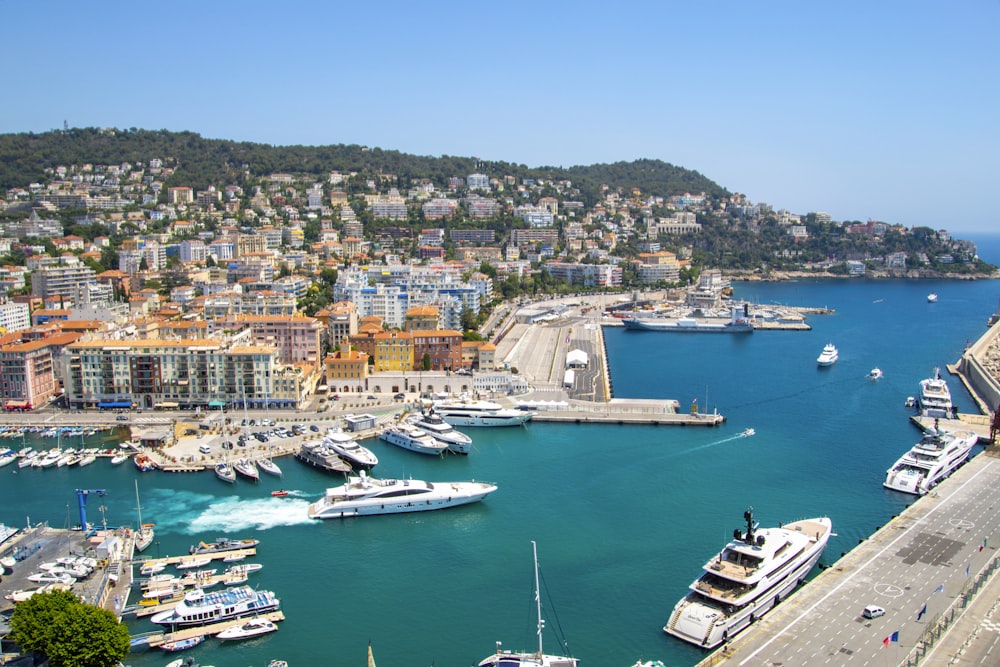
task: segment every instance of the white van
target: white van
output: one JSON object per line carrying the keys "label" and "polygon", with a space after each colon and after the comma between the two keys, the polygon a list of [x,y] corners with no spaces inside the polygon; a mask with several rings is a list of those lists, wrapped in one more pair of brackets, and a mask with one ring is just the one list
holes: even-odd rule
{"label": "white van", "polygon": [[203,454],[209,454],[211,451],[210,445],[204,444],[199,447],[199,452]]}
{"label": "white van", "polygon": [[861,615],[866,618],[871,619],[877,618],[882,616],[885,614],[885,610],[878,606],[870,605],[865,607]]}

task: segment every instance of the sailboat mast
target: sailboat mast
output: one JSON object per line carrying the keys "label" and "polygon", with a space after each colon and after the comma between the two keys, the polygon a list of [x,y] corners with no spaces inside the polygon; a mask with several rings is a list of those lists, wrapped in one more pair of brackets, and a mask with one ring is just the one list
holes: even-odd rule
{"label": "sailboat mast", "polygon": [[543,654],[542,639],[543,635],[544,621],[541,614],[540,590],[536,541],[532,540],[534,566],[535,588],[535,597],[537,613],[538,654],[540,659]]}
{"label": "sailboat mast", "polygon": [[141,530],[143,525],[142,523],[141,510],[141,506],[138,491],[137,480],[134,480],[136,497],[137,505],[136,509],[137,509],[139,525],[138,526],[138,530]]}

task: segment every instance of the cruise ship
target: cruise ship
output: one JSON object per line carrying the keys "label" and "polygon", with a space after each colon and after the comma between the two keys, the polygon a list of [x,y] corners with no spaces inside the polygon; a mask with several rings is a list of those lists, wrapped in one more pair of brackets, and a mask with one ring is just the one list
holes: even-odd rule
{"label": "cruise ship", "polygon": [[950,391],[946,382],[936,368],[934,376],[920,381],[917,402],[917,407],[921,414],[925,416],[939,418],[953,418],[953,408]]}
{"label": "cruise ship", "polygon": [[676,604],[663,631],[669,634],[704,648],[711,649],[727,641],[758,619],[793,592],[806,578],[821,556],[832,533],[832,521],[826,517],[807,519],[774,528],[759,529],[750,508],[744,513],[746,530],[735,529],[733,538],[722,551],[702,566],[704,573],[690,585],[691,591]]}
{"label": "cruise ship", "polygon": [[359,477],[353,477],[344,485],[327,489],[325,497],[309,506],[308,516],[315,519],[344,518],[367,515],[412,512],[441,509],[480,501],[498,488],[494,484],[479,482],[442,482],[434,483],[418,480],[376,479],[369,477],[362,470]]}
{"label": "cruise ship", "polygon": [[256,615],[277,610],[281,602],[271,591],[255,591],[251,586],[243,586],[206,594],[202,589],[195,589],[187,593],[181,602],[172,608],[154,615],[150,619],[154,624],[170,626],[199,626]]}
{"label": "cruise ship", "polygon": [[504,407],[497,403],[487,401],[466,399],[438,401],[433,404],[433,408],[445,422],[453,426],[513,426],[522,425],[531,419],[536,413]]}
{"label": "cruise ship", "polygon": [[917,495],[923,495],[965,462],[968,458],[973,447],[978,441],[978,436],[970,431],[943,432],[932,428],[888,470],[883,486],[894,490]]}

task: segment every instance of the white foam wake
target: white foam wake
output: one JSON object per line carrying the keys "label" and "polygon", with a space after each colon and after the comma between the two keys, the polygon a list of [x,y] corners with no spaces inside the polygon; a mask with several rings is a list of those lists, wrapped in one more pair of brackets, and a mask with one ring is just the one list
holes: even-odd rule
{"label": "white foam wake", "polygon": [[[303,499],[294,499],[290,497],[242,498],[235,496],[220,498],[212,495],[183,491],[160,490],[151,503],[153,512],[151,518],[156,522],[158,529],[190,534],[213,532],[224,534],[248,530],[265,530],[276,527],[313,523],[306,512],[310,501]],[[169,512],[157,512],[155,507],[170,507]],[[162,495],[170,497],[158,498]]]}

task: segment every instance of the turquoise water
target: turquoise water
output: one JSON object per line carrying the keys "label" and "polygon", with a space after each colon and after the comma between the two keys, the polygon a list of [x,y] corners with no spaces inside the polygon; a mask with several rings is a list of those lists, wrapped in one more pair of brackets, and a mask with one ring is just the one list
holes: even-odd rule
{"label": "turquoise water", "polygon": [[[476,442],[470,457],[429,458],[374,441],[368,442],[381,459],[377,475],[446,481],[475,478],[497,482],[500,490],[480,504],[438,512],[316,523],[305,519],[305,506],[337,481],[287,458],[280,461],[286,477],[230,487],[205,474],[140,474],[130,465],[112,468],[105,460],[83,469],[0,471],[0,521],[23,525],[26,516],[58,527],[77,523],[75,488],[107,488],[103,503],[108,524],[135,523],[133,479],[139,478],[144,520],[158,524],[152,555],[181,554],[193,543],[226,534],[262,539],[257,559],[266,566],[250,582],[278,593],[287,619],[276,634],[226,647],[212,640],[189,652],[197,661],[219,667],[263,666],[272,658],[284,658],[294,667],[363,664],[370,641],[379,666],[470,666],[493,651],[497,639],[510,649],[534,647],[531,540],[536,540],[548,597],[544,597],[548,628],[562,627],[574,654],[590,667],[628,666],[640,657],[662,660],[673,667],[695,664],[704,653],[660,632],[670,610],[708,558],[726,542],[749,505],[765,526],[806,516],[830,515],[836,532],[821,562],[830,564],[913,500],[880,487],[886,468],[918,437],[903,402],[921,379],[959,358],[967,340],[976,340],[999,300],[1000,282],[804,282],[736,285],[736,296],[761,302],[833,307],[837,314],[810,317],[810,332],[759,332],[749,336],[689,336],[607,330],[606,337],[616,396],[691,399],[728,417],[717,429],[532,423],[527,429],[466,429]],[[136,667],[162,666],[177,655],[149,652],[131,655],[126,662]],[[831,340],[840,348],[840,362],[818,370],[814,359]],[[962,411],[974,410],[959,381],[948,382]],[[865,379],[873,365],[886,372],[878,383]],[[129,624],[133,633],[154,629],[145,621]],[[546,650],[559,651],[553,633],[546,632]],[[269,496],[278,487],[294,490],[286,499]],[[735,437],[747,426],[757,429],[753,438]],[[925,302],[929,291],[940,294],[936,305]],[[94,500],[88,518],[101,521]]]}

